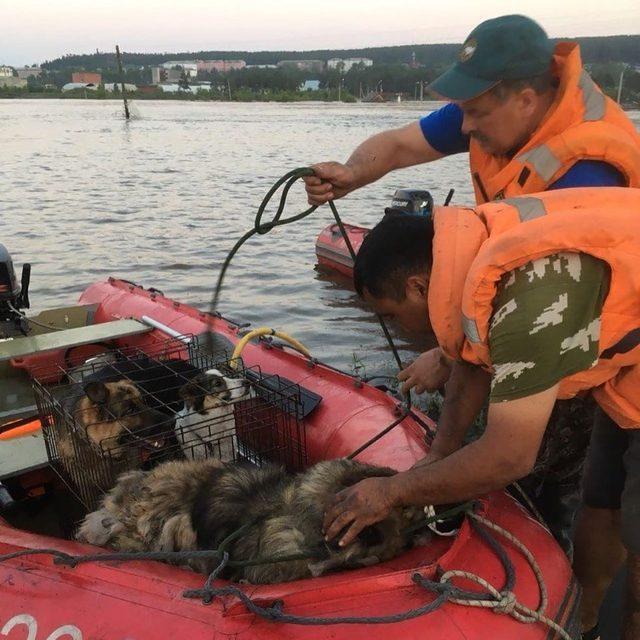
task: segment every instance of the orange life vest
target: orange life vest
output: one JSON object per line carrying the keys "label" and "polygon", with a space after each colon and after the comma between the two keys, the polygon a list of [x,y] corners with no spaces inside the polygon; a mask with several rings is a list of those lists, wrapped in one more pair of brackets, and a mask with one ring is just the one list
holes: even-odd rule
{"label": "orange life vest", "polygon": [[633,124],[618,105],[601,91],[582,67],[579,45],[569,42],[561,42],[555,47],[554,64],[560,82],[555,99],[545,118],[524,147],[512,158],[494,156],[484,151],[474,139],[470,140],[470,164],[477,204],[502,198],[543,191],[565,174],[579,160],[603,161],[619,170],[626,180],[626,186],[640,187],[640,137]]}
{"label": "orange life vest", "polygon": [[561,252],[580,252],[589,254],[608,263],[611,273],[610,288],[604,303],[601,319],[598,362],[590,369],[564,378],[560,384],[559,398],[569,398],[590,388],[601,406],[621,427],[640,428],[640,189],[598,187],[555,190],[493,202],[472,209],[440,207],[434,213],[433,265],[428,294],[429,317],[440,346],[448,356],[490,368],[491,364],[488,340],[490,323],[498,284],[503,275],[530,261]]}

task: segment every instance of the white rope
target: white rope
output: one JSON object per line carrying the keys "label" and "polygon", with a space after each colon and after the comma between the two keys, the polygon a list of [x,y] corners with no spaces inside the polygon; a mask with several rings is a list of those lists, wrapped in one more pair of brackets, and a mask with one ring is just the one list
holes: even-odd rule
{"label": "white rope", "polygon": [[529,624],[539,622],[544,624],[555,631],[565,640],[573,640],[566,630],[544,615],[548,604],[548,595],[541,569],[528,548],[511,533],[493,522],[475,513],[468,513],[469,517],[498,533],[514,545],[526,558],[536,578],[540,592],[540,604],[536,610],[531,609],[518,601],[514,593],[510,591],[501,592],[481,577],[469,572],[458,570],[446,571],[439,580],[443,583],[457,577],[473,581],[483,587],[493,596],[496,600],[475,600],[450,598],[450,602],[460,605],[492,609],[494,612],[509,615],[520,622]]}

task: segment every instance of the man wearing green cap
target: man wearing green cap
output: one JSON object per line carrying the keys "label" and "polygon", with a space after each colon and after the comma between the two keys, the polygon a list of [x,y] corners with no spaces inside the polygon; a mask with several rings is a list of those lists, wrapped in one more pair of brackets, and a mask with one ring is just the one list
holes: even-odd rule
{"label": "man wearing green cap", "polygon": [[[475,28],[460,48],[457,62],[431,85],[431,89],[451,101],[446,106],[405,127],[380,133],[363,142],[345,163],[327,162],[314,165],[316,176],[305,179],[309,202],[318,205],[346,195],[396,169],[429,162],[457,153],[469,152],[471,174],[477,203],[547,190],[571,187],[640,186],[640,138],[631,122],[613,101],[604,96],[582,68],[578,45],[562,41],[554,49],[541,26],[524,16],[512,15],[489,20]],[[461,443],[461,430],[474,417],[465,415],[464,400],[486,392],[472,387],[477,377],[466,367],[446,363],[437,349],[423,354],[400,374],[405,390],[414,387],[419,391],[435,389],[450,376],[438,434],[426,463],[449,455]],[[582,620],[587,630],[596,623],[598,606],[617,558],[591,556],[598,542],[593,535],[615,535],[616,524],[607,520],[614,508],[593,509],[592,517],[602,516],[600,521],[582,526],[577,568],[587,598]],[[609,278],[599,261],[581,255],[583,280],[591,277],[591,283],[582,283],[582,291],[601,291]],[[570,289],[574,284],[571,273],[544,273],[547,283],[537,289],[551,293]],[[558,503],[556,519],[562,523],[554,532],[564,529],[576,508]],[[560,442],[558,420],[552,420],[547,429],[547,439]],[[523,282],[522,291],[511,289],[514,302],[526,302],[527,286]],[[562,409],[565,422],[570,425],[577,399]],[[582,318],[570,318],[568,309],[560,329],[568,330]],[[586,435],[570,428],[570,441]]]}

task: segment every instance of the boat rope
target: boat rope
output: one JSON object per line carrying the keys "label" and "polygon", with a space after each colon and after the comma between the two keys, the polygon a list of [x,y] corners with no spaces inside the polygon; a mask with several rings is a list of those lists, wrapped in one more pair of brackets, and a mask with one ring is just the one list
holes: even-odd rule
{"label": "boat rope", "polygon": [[[555,631],[563,640],[572,640],[571,634],[545,615],[548,599],[546,587],[539,565],[526,546],[505,529],[478,514],[469,513],[473,527],[498,556],[502,563],[507,578],[501,591],[483,578],[471,572],[458,570],[450,570],[443,573],[437,581],[430,580],[419,573],[412,574],[412,582],[437,596],[434,600],[424,605],[400,613],[378,616],[341,616],[331,617],[301,616],[285,612],[283,601],[277,601],[267,607],[260,605],[238,587],[234,585],[215,587],[213,582],[229,561],[228,553],[224,555],[220,564],[209,577],[202,589],[185,591],[184,597],[202,599],[203,603],[211,603],[216,597],[227,596],[235,597],[252,613],[272,622],[310,626],[318,626],[342,624],[388,624],[410,620],[435,611],[448,602],[458,605],[489,609],[499,614],[509,615],[516,621],[527,624],[540,623]],[[511,542],[526,558],[535,576],[540,591],[539,606],[533,609],[519,602],[513,590],[515,585],[515,570],[505,551],[487,529],[495,531]],[[474,582],[484,588],[485,592],[464,590],[451,583],[454,578],[463,578]]]}
{"label": "boat rope", "polygon": [[[234,245],[223,262],[210,305],[210,313],[211,317],[215,316],[225,276],[232,260],[244,243],[256,234],[263,235],[268,233],[276,227],[286,225],[303,219],[314,213],[318,207],[313,205],[300,213],[289,217],[282,217],[290,189],[301,178],[314,175],[313,169],[309,167],[302,167],[290,171],[276,181],[266,194],[259,206],[256,215],[253,228],[244,234]],[[351,257],[355,262],[356,254],[334,202],[329,200],[329,205],[336,221]],[[378,315],[379,322],[388,341],[394,357],[399,368],[403,368],[401,360],[383,318]],[[267,207],[275,195],[282,186],[282,191],[276,212],[270,221],[262,222]],[[211,325],[209,325],[209,335],[211,336]]]}
{"label": "boat rope", "polygon": [[[314,205],[295,215],[283,217],[289,191],[299,179],[314,175],[314,170],[308,166],[291,170],[276,181],[261,201],[256,214],[253,227],[237,240],[223,262],[211,300],[209,314],[210,319],[217,316],[217,307],[227,271],[233,259],[241,247],[254,235],[265,235],[275,228],[302,220],[315,212],[318,207]],[[427,441],[431,442],[434,436],[433,429],[413,410],[409,391],[402,404],[404,408],[401,416],[378,434],[362,445],[348,457],[353,458],[402,423],[409,416],[424,429]],[[330,200],[328,203],[352,259],[355,263],[356,254],[334,202]],[[399,369],[403,368],[399,353],[383,317],[376,314],[383,332]],[[271,201],[281,188],[280,199],[275,213],[270,221],[263,221],[266,209]],[[209,352],[214,350],[214,334],[211,320],[209,320],[205,341]]]}
{"label": "boat rope", "polygon": [[[24,550],[11,553],[0,556],[0,563],[22,557],[37,555],[48,555],[54,557],[54,564],[58,564],[73,567],[83,564],[97,562],[158,561],[162,561],[177,564],[185,563],[191,560],[222,560],[229,545],[244,534],[251,527],[255,525],[255,521],[243,525],[224,538],[216,549],[204,550],[162,551],[143,551],[135,552],[129,551],[101,552],[90,554],[74,555],[58,550],[45,548]],[[253,566],[304,559],[318,559],[309,553],[297,553],[286,555],[264,556],[246,560],[238,560],[226,559],[225,564],[230,567],[244,567]],[[410,535],[444,518],[452,517],[461,513],[469,513],[473,506],[474,502],[467,502],[437,514],[427,516],[419,523],[404,530],[403,534]]]}
{"label": "boat rope", "polygon": [[[301,559],[309,556],[304,554],[239,561],[232,560],[227,547],[251,525],[245,525],[226,537],[217,549],[173,552],[128,552],[73,555],[54,549],[31,549],[0,555],[0,562],[36,555],[51,555],[55,563],[74,567],[87,562],[162,560],[177,563],[192,560],[220,560],[208,577],[202,588],[185,590],[183,598],[199,599],[205,604],[210,604],[217,598],[225,596],[234,597],[242,603],[248,611],[268,621],[279,623],[312,626],[344,624],[387,624],[407,621],[433,612],[447,603],[488,609],[498,614],[510,615],[516,621],[527,624],[541,623],[554,631],[564,640],[573,640],[566,630],[545,615],[548,602],[547,588],[539,565],[527,547],[511,533],[475,511],[472,504],[466,503],[449,511],[465,512],[473,529],[501,561],[505,575],[505,583],[500,590],[480,576],[471,572],[453,569],[442,573],[437,580],[432,580],[417,572],[411,578],[414,584],[435,595],[435,599],[423,605],[399,613],[377,616],[344,616],[330,617],[302,616],[285,612],[283,601],[277,601],[268,606],[261,606],[234,583],[215,587],[215,582],[226,567],[251,565]],[[518,601],[514,593],[516,580],[515,569],[504,548],[489,531],[497,533],[513,545],[526,559],[535,577],[539,590],[539,604],[535,610]],[[479,585],[484,591],[465,590],[452,583],[457,578],[467,579]],[[440,514],[425,519],[425,524],[435,517],[440,518],[447,514]]]}

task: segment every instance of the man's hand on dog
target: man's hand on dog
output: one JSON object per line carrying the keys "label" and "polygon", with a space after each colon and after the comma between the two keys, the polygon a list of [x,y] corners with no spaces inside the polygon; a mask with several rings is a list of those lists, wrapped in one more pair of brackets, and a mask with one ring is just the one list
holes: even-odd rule
{"label": "man's hand on dog", "polygon": [[304,180],[309,204],[318,206],[326,203],[326,202],[340,198],[357,188],[355,172],[350,166],[336,162],[325,162],[311,166],[316,175],[305,177]]}
{"label": "man's hand on dog", "polygon": [[451,370],[451,363],[438,347],[437,347],[422,354],[410,365],[401,371],[397,377],[399,381],[403,382],[401,389],[402,393],[406,393],[411,389],[415,387],[416,393],[422,393],[426,391],[435,391],[441,388],[448,380]]}
{"label": "man's hand on dog", "polygon": [[332,540],[347,527],[349,527],[339,541],[339,546],[346,546],[352,542],[364,528],[385,519],[397,503],[392,476],[381,478],[367,478],[348,488],[343,490],[336,495],[332,504],[326,511],[323,526],[323,532],[327,541]]}

